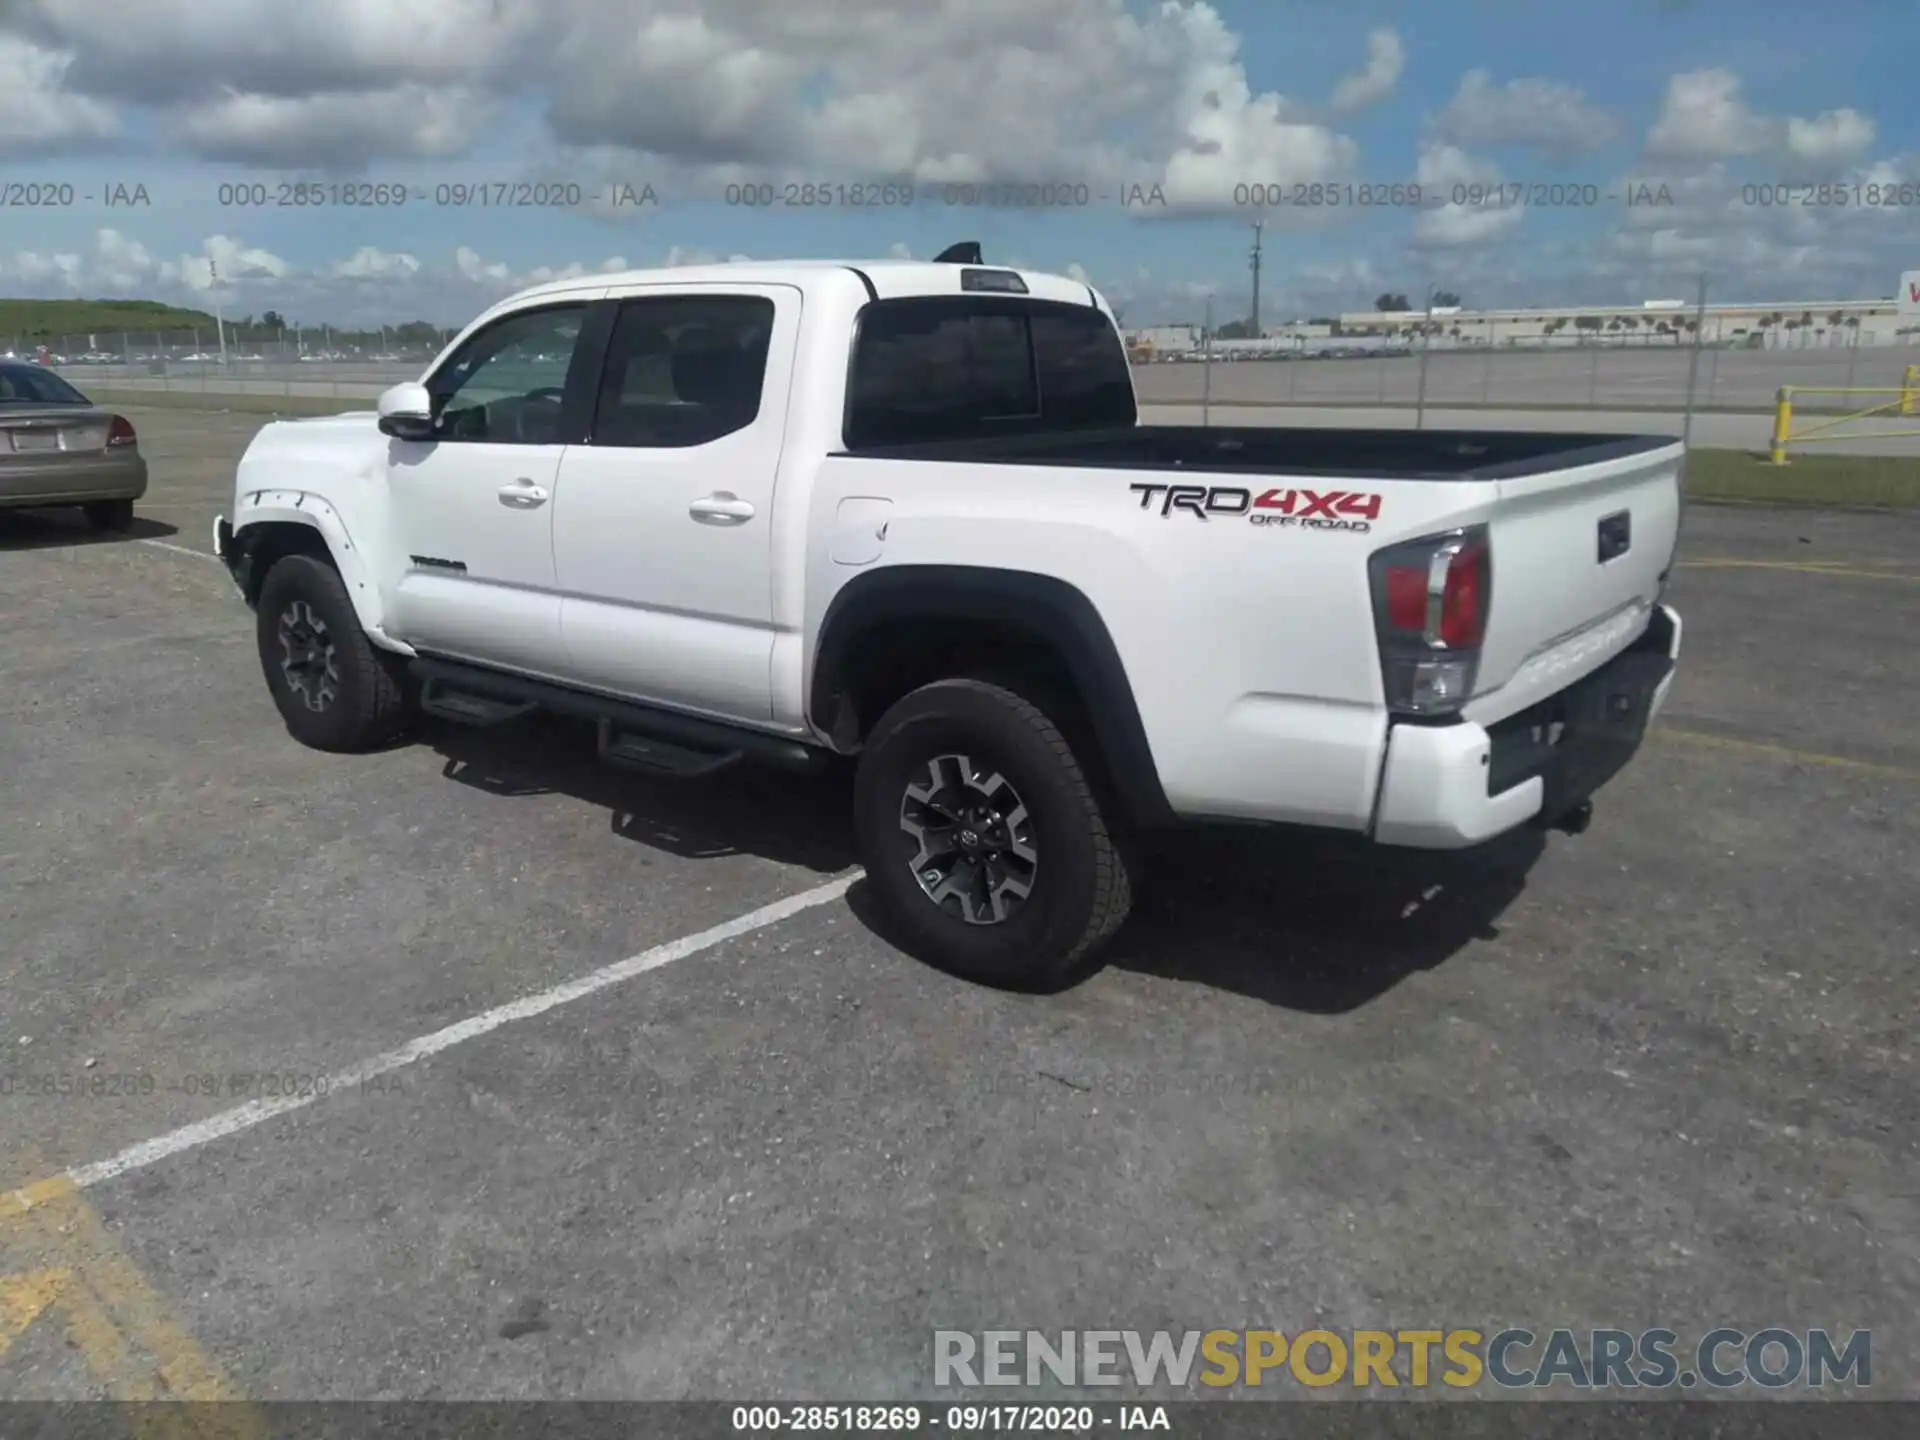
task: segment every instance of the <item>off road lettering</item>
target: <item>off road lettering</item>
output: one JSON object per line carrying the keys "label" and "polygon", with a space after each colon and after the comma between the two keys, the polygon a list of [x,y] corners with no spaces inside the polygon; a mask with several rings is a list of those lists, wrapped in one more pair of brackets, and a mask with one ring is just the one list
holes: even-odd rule
{"label": "off road lettering", "polygon": [[1257,497],[1246,487],[1182,485],[1141,483],[1128,487],[1140,496],[1141,509],[1150,511],[1157,501],[1159,514],[1164,518],[1179,510],[1206,519],[1212,516],[1247,516],[1255,525],[1366,532],[1381,513],[1382,496],[1372,493],[1269,488]]}
{"label": "off road lettering", "polygon": [[1382,498],[1378,494],[1334,491],[1320,492],[1302,489],[1276,489],[1268,489],[1252,503],[1255,509],[1274,510],[1283,515],[1338,517],[1343,515],[1372,521],[1379,518]]}

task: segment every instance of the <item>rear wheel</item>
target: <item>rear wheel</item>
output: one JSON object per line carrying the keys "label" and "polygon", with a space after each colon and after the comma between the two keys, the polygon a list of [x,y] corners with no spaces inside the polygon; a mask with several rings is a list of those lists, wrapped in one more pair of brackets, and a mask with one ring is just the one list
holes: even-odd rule
{"label": "rear wheel", "polygon": [[914,953],[945,970],[992,984],[1044,989],[1059,985],[1090,960],[1119,927],[1130,906],[1130,877],[1091,785],[1058,726],[1038,707],[1011,690],[975,679],[937,681],[907,695],[881,718],[864,747],[856,779],[856,820],[867,877],[885,914]]}
{"label": "rear wheel", "polygon": [[98,532],[109,533],[124,532],[131,528],[134,516],[134,502],[130,499],[88,502],[83,504],[82,511],[90,527]]}
{"label": "rear wheel", "polygon": [[303,744],[322,751],[353,752],[377,747],[403,731],[412,716],[403,658],[374,646],[359,623],[342,579],[332,567],[307,555],[290,555],[275,563],[263,582],[256,607],[258,649],[269,690],[290,733]]}

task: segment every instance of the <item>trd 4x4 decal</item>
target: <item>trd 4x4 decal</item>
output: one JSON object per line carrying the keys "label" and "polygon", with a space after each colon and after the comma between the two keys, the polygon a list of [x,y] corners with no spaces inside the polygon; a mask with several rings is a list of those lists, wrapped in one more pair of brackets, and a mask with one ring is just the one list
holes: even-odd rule
{"label": "trd 4x4 decal", "polygon": [[1247,518],[1251,524],[1366,533],[1381,514],[1382,498],[1378,493],[1296,488],[1270,488],[1258,494],[1245,487],[1165,484],[1133,484],[1128,488],[1139,495],[1142,510],[1154,508],[1157,497],[1161,517],[1180,511],[1204,520],[1217,516]]}

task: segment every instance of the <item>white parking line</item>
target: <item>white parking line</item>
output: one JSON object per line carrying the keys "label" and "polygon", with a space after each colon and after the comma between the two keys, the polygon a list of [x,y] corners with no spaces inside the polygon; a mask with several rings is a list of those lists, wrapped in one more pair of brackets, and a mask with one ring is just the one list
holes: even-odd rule
{"label": "white parking line", "polygon": [[307,1106],[337,1091],[344,1092],[519,1020],[525,1020],[840,898],[862,876],[858,870],[700,932],[666,943],[561,984],[483,1012],[331,1074],[326,1092],[252,1101],[131,1146],[105,1160],[67,1170],[66,1177],[83,1190]]}
{"label": "white parking line", "polygon": [[201,551],[151,538],[140,538],[138,543],[199,559],[218,562],[220,558],[209,551]]}

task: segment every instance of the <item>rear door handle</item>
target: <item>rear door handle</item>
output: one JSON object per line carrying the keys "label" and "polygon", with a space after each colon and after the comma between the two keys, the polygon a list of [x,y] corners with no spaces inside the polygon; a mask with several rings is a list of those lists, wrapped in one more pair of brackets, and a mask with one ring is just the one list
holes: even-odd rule
{"label": "rear door handle", "polygon": [[547,489],[533,483],[530,478],[520,477],[511,483],[501,487],[495,492],[501,503],[515,508],[532,509],[543,504],[551,497]]}
{"label": "rear door handle", "polygon": [[689,514],[700,523],[729,525],[743,523],[755,514],[755,508],[750,502],[740,499],[731,492],[720,491],[695,501],[689,506]]}

